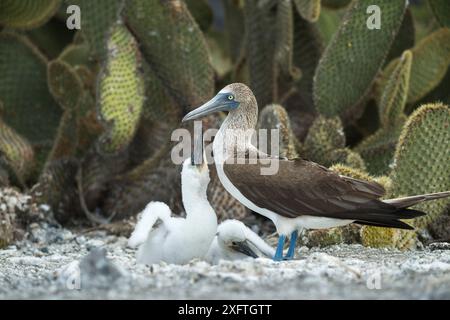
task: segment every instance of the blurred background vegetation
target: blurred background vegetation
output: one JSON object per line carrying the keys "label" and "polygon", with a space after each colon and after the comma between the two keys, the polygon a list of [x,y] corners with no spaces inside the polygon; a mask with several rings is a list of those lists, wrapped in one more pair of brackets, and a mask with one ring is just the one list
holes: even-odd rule
{"label": "blurred background vegetation", "polygon": [[[247,83],[256,95],[260,111],[259,128],[281,128],[282,153],[289,157],[302,156],[347,175],[379,182],[387,189],[386,198],[450,190],[450,110],[450,2],[446,0],[384,0],[109,0],[0,0],[0,185],[17,187],[30,194],[37,203],[49,204],[58,222],[64,224],[104,224],[133,217],[151,200],[166,201],[177,213],[181,208],[179,170],[170,160],[170,133],[180,125],[182,115],[209,99],[215,91],[232,82]],[[301,239],[306,245],[324,245],[342,242],[360,242],[367,245],[406,248],[416,247],[419,239],[450,239],[449,201],[444,199],[420,205],[420,209],[430,213],[427,217],[414,220],[418,232],[356,226],[309,232]],[[235,217],[260,226],[262,231],[269,232],[271,228],[227,195],[213,171],[208,195],[220,219]],[[66,25],[68,5],[78,5],[81,11],[81,30],[69,30]],[[368,30],[366,6],[377,4],[381,10],[381,29]],[[222,116],[213,116],[204,121],[205,127],[219,127]]]}

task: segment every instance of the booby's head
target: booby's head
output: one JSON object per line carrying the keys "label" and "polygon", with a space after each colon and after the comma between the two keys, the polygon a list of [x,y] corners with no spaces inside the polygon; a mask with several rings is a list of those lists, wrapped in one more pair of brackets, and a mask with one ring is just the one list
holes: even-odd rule
{"label": "booby's head", "polygon": [[218,244],[223,248],[230,250],[236,251],[246,255],[254,258],[258,257],[257,253],[257,249],[253,243],[249,239],[247,232],[247,227],[241,222],[237,220],[226,220],[220,224],[217,230],[217,236]]}
{"label": "booby's head", "polygon": [[233,83],[225,87],[216,94],[217,95],[201,106],[190,112],[183,118],[182,122],[199,119],[210,114],[222,111],[228,112],[230,116],[235,115],[244,120],[253,128],[256,123],[258,110],[256,99],[250,88],[244,84],[240,83]]}
{"label": "booby's head", "polygon": [[184,161],[181,176],[182,186],[191,192],[197,191],[202,192],[206,190],[210,180],[209,171],[206,161],[204,161],[200,164],[194,164],[190,157]]}

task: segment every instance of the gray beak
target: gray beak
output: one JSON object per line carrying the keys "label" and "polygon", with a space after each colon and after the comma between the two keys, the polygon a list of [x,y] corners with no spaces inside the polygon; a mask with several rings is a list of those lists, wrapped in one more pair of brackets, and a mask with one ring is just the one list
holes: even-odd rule
{"label": "gray beak", "polygon": [[250,257],[257,258],[258,256],[258,254],[254,251],[256,251],[249,242],[248,240],[244,240],[246,241],[239,242],[233,245],[232,248],[237,251]]}
{"label": "gray beak", "polygon": [[240,104],[235,101],[228,98],[230,95],[227,93],[219,93],[212,99],[201,106],[185,115],[181,122],[184,122],[201,118],[207,115],[221,111],[229,111],[236,108]]}

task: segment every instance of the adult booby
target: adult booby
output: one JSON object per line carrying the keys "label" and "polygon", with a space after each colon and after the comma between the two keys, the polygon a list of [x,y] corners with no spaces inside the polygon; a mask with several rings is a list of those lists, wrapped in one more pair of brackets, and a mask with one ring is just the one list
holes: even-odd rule
{"label": "adult booby", "polygon": [[217,229],[217,233],[205,257],[206,260],[211,263],[216,264],[221,260],[238,260],[251,257],[253,258],[262,257],[273,257],[276,250],[269,245],[254,232],[246,226],[241,221],[230,219],[221,223]]}
{"label": "adult booby", "polygon": [[144,210],[128,242],[129,247],[139,247],[136,257],[138,263],[151,264],[163,261],[169,263],[184,264],[195,258],[203,258],[207,252],[216,234],[217,228],[217,217],[207,198],[206,192],[209,181],[209,174],[208,167],[205,160],[202,165],[194,165],[189,158],[184,161],[181,175],[182,193],[182,199],[187,218],[171,217],[171,209],[163,202],[150,202]]}
{"label": "adult booby", "polygon": [[291,160],[283,159],[273,159],[269,161],[278,161],[278,171],[272,175],[261,175],[262,169],[266,164],[258,160],[257,164],[240,164],[235,149],[256,155],[261,158],[271,158],[257,149],[251,142],[251,137],[241,134],[256,127],[258,108],[254,94],[245,84],[235,83],[227,86],[208,102],[187,114],[182,121],[195,120],[214,112],[227,111],[228,115],[222,124],[213,142],[214,161],[220,180],[227,191],[248,208],[272,220],[279,234],[279,240],[274,260],[283,260],[283,248],[286,238],[290,236],[290,245],[285,259],[293,259],[298,230],[302,228],[315,229],[327,228],[346,225],[352,222],[369,225],[407,229],[414,229],[398,219],[410,219],[426,214],[422,212],[406,208],[420,202],[450,196],[450,191],[380,201],[386,190],[379,184],[360,180],[337,174],[316,163],[300,159]]}

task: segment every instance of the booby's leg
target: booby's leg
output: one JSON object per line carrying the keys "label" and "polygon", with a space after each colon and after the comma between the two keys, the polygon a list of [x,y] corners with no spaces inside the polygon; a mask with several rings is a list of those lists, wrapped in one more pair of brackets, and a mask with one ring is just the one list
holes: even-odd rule
{"label": "booby's leg", "polygon": [[290,243],[288,251],[285,257],[285,260],[289,260],[293,259],[295,251],[296,243],[298,235],[298,231],[296,230],[292,232],[290,239]]}
{"label": "booby's leg", "polygon": [[273,259],[275,261],[281,261],[283,258],[283,250],[286,237],[285,235],[280,235],[279,239],[278,244],[275,255]]}

